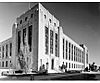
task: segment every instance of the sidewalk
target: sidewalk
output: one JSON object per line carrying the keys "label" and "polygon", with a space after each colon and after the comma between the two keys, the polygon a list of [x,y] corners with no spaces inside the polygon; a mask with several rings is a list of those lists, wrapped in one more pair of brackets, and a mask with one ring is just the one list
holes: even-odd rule
{"label": "sidewalk", "polygon": [[100,74],[100,72],[95,72],[91,71],[89,72],[82,72],[80,73],[87,74]]}

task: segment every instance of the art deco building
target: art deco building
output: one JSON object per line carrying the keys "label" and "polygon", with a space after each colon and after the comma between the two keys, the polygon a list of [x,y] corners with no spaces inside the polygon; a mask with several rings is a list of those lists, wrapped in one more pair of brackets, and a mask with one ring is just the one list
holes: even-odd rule
{"label": "art deco building", "polygon": [[[13,49],[10,48],[7,48],[12,50],[12,55],[11,62],[13,63],[12,65],[12,69],[24,69],[28,70],[39,71],[40,67],[45,64],[45,68],[49,70],[48,71],[49,73],[54,72],[58,72],[60,71],[59,68],[62,64],[65,64],[67,70],[81,70],[85,68],[87,66],[88,62],[88,51],[87,47],[83,44],[79,45],[66,35],[63,33],[63,29],[60,25],[60,22],[46,9],[39,3],[37,3],[37,4],[27,11],[20,16],[16,19],[16,23],[13,25],[12,38],[11,38]],[[0,50],[2,53],[3,51],[3,44],[0,45],[2,50]],[[6,59],[4,59],[1,60],[2,65],[4,60],[6,65],[6,60]],[[7,44],[5,41],[5,45]],[[11,45],[7,46],[9,47]],[[3,56],[3,54],[0,55]],[[11,59],[7,59],[8,60],[10,60]],[[6,50],[6,47],[5,48]],[[3,69],[3,66],[2,67]]]}

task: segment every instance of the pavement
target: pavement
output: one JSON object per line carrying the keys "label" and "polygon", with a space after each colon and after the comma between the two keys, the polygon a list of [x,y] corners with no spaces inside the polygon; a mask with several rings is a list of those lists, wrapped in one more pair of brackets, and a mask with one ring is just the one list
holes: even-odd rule
{"label": "pavement", "polygon": [[95,72],[96,73],[92,72],[83,72],[81,73],[66,73],[60,74],[62,73],[56,74],[55,73],[49,74],[32,74],[20,75],[16,75],[4,76],[0,76],[0,80],[100,80],[100,71],[99,73]]}
{"label": "pavement", "polygon": [[80,73],[87,74],[100,74],[100,71],[96,72],[92,71],[88,72],[82,72]]}

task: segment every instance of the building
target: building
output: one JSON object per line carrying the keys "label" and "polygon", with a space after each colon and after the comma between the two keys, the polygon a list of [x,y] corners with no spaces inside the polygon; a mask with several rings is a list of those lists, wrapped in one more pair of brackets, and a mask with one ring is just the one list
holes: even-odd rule
{"label": "building", "polygon": [[0,43],[0,69],[6,70],[11,68],[12,66],[12,38],[10,38]]}
{"label": "building", "polygon": [[85,45],[79,45],[66,35],[63,32],[63,30],[60,24],[59,20],[58,20],[46,9],[39,3],[38,3],[26,12],[24,13],[16,19],[16,23],[13,25],[12,32],[12,44],[13,48],[12,55],[13,58],[11,59],[13,64],[12,65],[12,69],[25,69],[25,71],[39,71],[40,68],[43,64],[49,73],[55,73],[60,72],[60,67],[63,63],[65,65],[67,70],[83,70],[88,62],[88,50]]}

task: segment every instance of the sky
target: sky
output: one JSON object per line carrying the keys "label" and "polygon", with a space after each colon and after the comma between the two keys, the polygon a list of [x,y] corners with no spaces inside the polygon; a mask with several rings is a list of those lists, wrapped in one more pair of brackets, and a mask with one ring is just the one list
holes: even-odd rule
{"label": "sky", "polygon": [[[60,26],[64,27],[63,28],[64,33],[70,37],[73,40],[77,43],[80,44],[84,44],[88,47],[89,53],[89,63],[93,63],[94,62],[98,65],[100,65],[100,33],[100,3],[66,3],[68,2],[63,3],[59,2],[60,3],[52,3],[48,2],[50,3],[42,3],[45,8],[50,11],[50,13],[54,15],[60,22]],[[29,6],[29,3],[25,2],[16,2],[10,3],[12,2],[6,3],[0,2],[0,42],[1,42],[7,39],[12,36],[12,27],[13,23],[15,23],[17,17],[21,15],[23,13],[28,10]],[[34,3],[35,2],[30,3],[30,7],[31,7],[35,4]]]}

